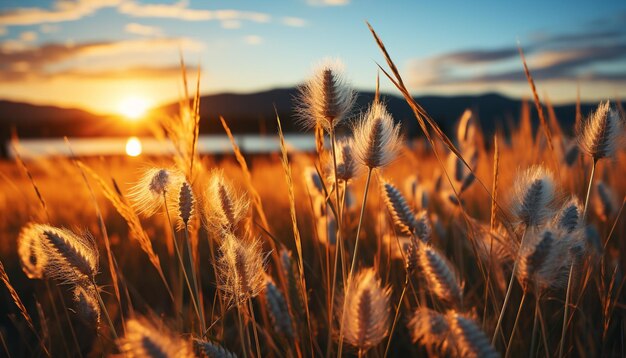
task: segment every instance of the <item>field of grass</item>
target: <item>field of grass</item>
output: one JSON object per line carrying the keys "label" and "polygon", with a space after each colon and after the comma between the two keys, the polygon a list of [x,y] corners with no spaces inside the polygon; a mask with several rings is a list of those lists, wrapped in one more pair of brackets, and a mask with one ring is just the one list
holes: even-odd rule
{"label": "field of grass", "polygon": [[[342,84],[334,64],[322,68],[302,91],[302,116],[317,131],[318,153],[278,153],[260,156],[235,155],[217,159],[199,155],[195,150],[199,120],[193,100],[181,102],[181,115],[164,123],[165,133],[179,149],[174,157],[48,158],[25,162],[0,162],[0,259],[4,284],[0,292],[0,355],[61,357],[117,355],[165,357],[340,356],[468,356],[625,356],[625,310],[626,224],[622,212],[626,190],[626,154],[623,143],[624,113],[619,107],[579,114],[580,129],[561,128],[547,107],[539,128],[531,128],[531,102],[525,105],[510,135],[486,139],[471,112],[461,113],[457,132],[445,137],[417,104],[409,101],[430,137],[403,142],[379,100],[353,119],[355,127],[339,123],[351,103],[351,90]],[[341,137],[354,135],[353,143],[335,137],[335,128],[344,127]],[[389,61],[391,74],[402,93],[403,85]]]}

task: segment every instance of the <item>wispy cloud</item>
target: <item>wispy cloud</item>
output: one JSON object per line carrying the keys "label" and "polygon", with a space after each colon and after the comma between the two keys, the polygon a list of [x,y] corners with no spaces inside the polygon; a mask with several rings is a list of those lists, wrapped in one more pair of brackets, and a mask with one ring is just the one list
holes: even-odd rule
{"label": "wispy cloud", "polygon": [[130,23],[125,26],[125,31],[128,33],[144,36],[157,36],[163,33],[161,28],[153,26],[144,25],[137,23]]}
{"label": "wispy cloud", "polygon": [[[55,77],[72,73],[76,76],[81,73],[96,73],[92,71],[78,71],[75,67],[59,66],[64,63],[87,58],[110,58],[125,59],[137,54],[148,54],[171,53],[173,48],[179,47],[188,51],[201,51],[204,47],[203,43],[185,38],[152,38],[134,40],[85,42],[71,45],[56,43],[45,44],[37,47],[21,48],[16,48],[8,41],[0,43],[0,81],[21,81]],[[56,68],[67,68],[61,71]]]}
{"label": "wispy cloud", "polygon": [[92,14],[98,10],[105,7],[110,7],[119,5],[124,0],[79,0],[75,1],[56,1],[52,9],[39,8],[35,7],[25,8],[19,8],[0,13],[0,22],[3,26],[24,25],[32,25],[46,23],[53,23],[77,20],[85,16]]}
{"label": "wispy cloud", "polygon": [[220,21],[243,20],[261,23],[265,23],[271,21],[271,16],[265,13],[235,10],[216,10],[194,9],[188,7],[188,1],[180,1],[173,4],[142,4],[135,2],[126,2],[121,4],[117,9],[122,13],[133,17],[150,18],[169,18],[190,21],[205,21],[216,20]]}
{"label": "wispy cloud", "polygon": [[[535,79],[539,81],[573,81],[584,80],[588,82],[596,81],[611,82],[624,82],[626,78],[626,67],[611,66],[599,73],[598,65],[613,65],[626,63],[626,31],[611,30],[602,32],[579,34],[550,34],[539,37],[533,36],[534,41],[524,48],[528,64]],[[481,85],[515,83],[525,83],[526,81],[517,48],[513,47],[490,49],[472,49],[447,53],[431,57],[409,61],[410,82],[416,86],[440,86]]]}
{"label": "wispy cloud", "polygon": [[247,44],[252,45],[259,45],[263,43],[263,38],[257,35],[249,35],[244,37],[244,40]]}
{"label": "wispy cloud", "polygon": [[307,4],[314,6],[344,6],[349,4],[351,0],[307,0]]}
{"label": "wispy cloud", "polygon": [[280,20],[284,25],[292,27],[304,27],[308,24],[306,20],[298,17],[284,17]]}

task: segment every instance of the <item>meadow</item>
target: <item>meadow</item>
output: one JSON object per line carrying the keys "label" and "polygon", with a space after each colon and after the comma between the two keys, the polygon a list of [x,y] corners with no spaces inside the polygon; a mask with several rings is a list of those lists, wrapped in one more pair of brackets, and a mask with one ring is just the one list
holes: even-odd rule
{"label": "meadow", "polygon": [[[407,141],[378,96],[368,108],[353,108],[354,94],[337,63],[327,62],[316,69],[294,103],[299,109],[301,126],[316,133],[316,153],[297,153],[282,145],[280,154],[246,155],[233,146],[233,156],[213,157],[197,153],[198,127],[210,119],[198,118],[198,94],[181,98],[180,114],[163,122],[157,138],[168,138],[178,150],[169,157],[76,157],[0,162],[0,275],[4,283],[0,295],[0,353],[7,356],[82,357],[118,355],[164,357],[253,357],[350,356],[367,357],[444,356],[477,357],[536,356],[625,357],[625,308],[626,226],[622,213],[626,196],[623,107],[603,101],[593,113],[577,113],[576,128],[562,128],[548,106],[543,107],[527,71],[534,99],[525,103],[514,127],[487,138],[471,110],[460,114],[456,132],[446,135],[410,95],[383,44],[372,31],[386,61],[380,80],[392,80],[413,110],[425,136]],[[220,119],[227,134],[229,120]]]}

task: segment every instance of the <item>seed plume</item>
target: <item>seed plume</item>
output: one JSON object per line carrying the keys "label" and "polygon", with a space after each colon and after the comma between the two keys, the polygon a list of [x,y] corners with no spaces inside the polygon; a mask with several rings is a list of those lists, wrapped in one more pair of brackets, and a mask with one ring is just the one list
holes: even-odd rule
{"label": "seed plume", "polygon": [[245,194],[237,192],[224,176],[222,171],[214,171],[211,176],[205,195],[204,202],[204,223],[208,230],[216,236],[221,236],[223,232],[230,233],[234,233],[238,226],[245,218],[248,212],[250,202]]}
{"label": "seed plume", "polygon": [[92,285],[87,283],[88,284],[77,284],[74,289],[74,299],[76,306],[76,310],[80,317],[85,321],[96,326],[97,327],[100,322],[101,309],[96,294],[95,289]]}
{"label": "seed plume", "polygon": [[128,357],[183,358],[190,358],[195,357],[192,347],[190,343],[176,336],[164,328],[162,324],[158,324],[145,318],[133,318],[126,321],[125,330],[125,336],[117,341],[120,351]]}
{"label": "seed plume", "polygon": [[356,95],[345,79],[343,73],[343,65],[338,61],[332,61],[328,60],[323,63],[315,70],[313,75],[304,85],[299,88],[299,93],[297,99],[300,106],[298,110],[300,121],[305,128],[310,129],[315,128],[317,123],[328,132],[334,131],[334,129],[349,113],[356,99]]}
{"label": "seed plume", "polygon": [[[344,316],[345,320],[343,326],[345,341],[354,347],[364,352],[380,343],[384,338],[388,334],[391,322],[389,300],[391,292],[391,287],[382,287],[380,280],[376,277],[376,273],[373,268],[367,268],[362,270],[352,278],[353,282],[349,286],[351,290],[344,295],[345,305],[337,305],[337,307],[345,307],[347,311]],[[338,311],[338,316],[341,317],[342,313]]]}
{"label": "seed plume", "polygon": [[610,102],[607,101],[600,104],[594,113],[584,121],[578,134],[578,140],[580,148],[587,154],[596,160],[607,157],[611,157],[619,147],[624,131],[624,121],[621,119],[618,111],[610,106]]}
{"label": "seed plume", "polygon": [[568,200],[564,203],[560,209],[559,209],[555,218],[555,223],[558,228],[565,231],[568,235],[572,233],[583,226],[582,218],[581,217],[583,209],[580,201],[577,197],[573,196]]}
{"label": "seed plume", "polygon": [[485,358],[500,357],[495,349],[490,343],[486,335],[474,320],[455,311],[449,311],[446,316],[456,348],[456,352],[459,357]]}
{"label": "seed plume", "polygon": [[284,295],[282,293],[271,279],[272,278],[267,277],[265,287],[265,294],[267,301],[269,314],[270,314],[275,331],[289,338],[293,338],[294,334],[292,321]]}
{"label": "seed plume", "polygon": [[198,358],[237,358],[237,355],[229,351],[220,345],[216,343],[211,342],[198,339],[193,339],[193,346],[195,353]]}
{"label": "seed plume", "polygon": [[[337,140],[337,149],[336,153],[337,165],[337,179],[342,181],[347,182],[354,178],[358,173],[358,166],[354,156],[354,142],[352,138],[344,137]],[[328,162],[329,168],[328,172],[332,175],[328,179],[329,182],[334,183],[334,178],[331,173],[334,173],[333,162],[334,161],[330,160]]]}
{"label": "seed plume", "polygon": [[401,147],[400,132],[400,126],[395,124],[392,117],[388,112],[384,104],[380,102],[374,102],[370,106],[367,112],[362,117],[354,129],[355,151],[355,155],[362,165],[372,169],[386,166],[394,160]]}
{"label": "seed plume", "polygon": [[528,227],[540,226],[552,214],[551,205],[554,199],[554,182],[552,174],[542,167],[538,166],[533,166],[517,176],[514,187],[514,196],[511,204],[513,213],[520,223]]}
{"label": "seed plume", "polygon": [[236,300],[244,300],[258,295],[265,288],[265,256],[261,251],[261,244],[259,240],[255,239],[243,242],[238,239],[232,234],[227,234],[220,248],[221,255],[218,259],[216,267],[218,274],[218,286],[226,294],[229,299]]}
{"label": "seed plume", "polygon": [[456,273],[451,263],[433,247],[420,241],[418,251],[419,259],[419,263],[429,288],[438,298],[455,306],[460,306],[462,302],[462,290],[460,282]]}
{"label": "seed plume", "polygon": [[146,217],[152,216],[162,207],[165,195],[168,201],[178,200],[170,195],[172,191],[180,191],[180,185],[184,180],[184,175],[178,171],[160,168],[150,168],[144,172],[136,184],[130,189],[129,197],[133,205],[138,213]]}
{"label": "seed plume", "polygon": [[450,335],[450,328],[446,317],[440,313],[423,306],[416,310],[408,323],[411,337],[414,343],[419,343],[424,346],[436,349],[443,354],[449,351],[449,346],[448,339]]}
{"label": "seed plume", "polygon": [[384,182],[382,189],[384,200],[396,226],[398,227],[403,234],[410,236],[415,232],[418,225],[415,215],[403,196],[395,186],[388,182]]}
{"label": "seed plume", "polygon": [[98,250],[94,240],[89,234],[77,235],[68,230],[40,224],[29,224],[22,230],[18,239],[18,247],[24,271],[32,278],[40,278],[45,277],[59,280],[68,283],[73,283],[88,279],[92,279],[98,271]]}

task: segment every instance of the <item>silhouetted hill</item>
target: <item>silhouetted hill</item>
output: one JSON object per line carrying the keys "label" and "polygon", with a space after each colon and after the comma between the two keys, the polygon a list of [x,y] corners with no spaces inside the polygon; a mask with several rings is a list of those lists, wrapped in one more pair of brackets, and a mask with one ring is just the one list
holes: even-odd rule
{"label": "silhouetted hill", "polygon": [[[178,104],[174,103],[154,109],[146,119],[137,123],[132,123],[114,116],[106,116],[96,115],[83,110],[44,106],[8,101],[0,101],[0,141],[9,138],[12,129],[16,129],[20,137],[105,136],[116,136],[139,135],[148,133],[147,124],[158,115],[175,115],[178,111]],[[294,109],[297,104],[295,87],[245,94],[234,94],[228,93],[202,96],[200,108],[201,114],[201,133],[224,134],[218,119],[220,115],[224,116],[234,133],[276,133],[276,123],[274,105],[280,116],[285,132],[300,131],[296,118]],[[473,96],[425,96],[415,98],[440,125],[444,131],[451,133],[458,118],[467,107],[474,110],[486,135],[490,135],[498,127],[505,128],[518,119],[521,107],[521,101],[496,94],[485,94]],[[420,131],[409,107],[401,97],[390,95],[383,95],[383,99],[396,120],[403,123],[404,131],[409,137],[419,135]],[[575,105],[555,106],[555,113],[566,129],[571,129],[575,114]],[[369,103],[373,100],[374,94],[370,92],[361,92],[358,97],[353,117],[366,110]],[[595,104],[582,104],[582,111],[585,115],[595,108]],[[531,105],[535,122],[534,106]]]}

